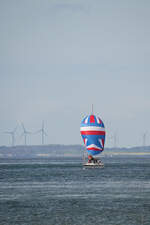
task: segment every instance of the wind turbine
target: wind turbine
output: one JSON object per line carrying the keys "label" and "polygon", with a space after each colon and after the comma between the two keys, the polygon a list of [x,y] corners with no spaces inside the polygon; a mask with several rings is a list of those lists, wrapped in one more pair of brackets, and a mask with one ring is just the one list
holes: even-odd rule
{"label": "wind turbine", "polygon": [[106,143],[110,144],[109,143],[111,144],[113,138],[111,126],[111,122],[109,121],[104,121],[106,132],[106,137],[105,137],[106,139]]}
{"label": "wind turbine", "polygon": [[117,146],[117,133],[114,133],[114,148],[118,147]]}
{"label": "wind turbine", "polygon": [[24,142],[26,146],[27,144],[27,135],[32,133],[26,130],[23,123],[21,123],[23,129],[23,133],[22,133],[21,137],[24,136]]}
{"label": "wind turbine", "polygon": [[143,147],[147,146],[146,145],[147,132],[148,133],[149,132],[145,131],[143,134]]}
{"label": "wind turbine", "polygon": [[116,148],[117,147],[117,143],[118,139],[117,132],[114,132],[113,135],[110,136],[110,139],[114,140],[113,141],[114,146],[112,147]]}
{"label": "wind turbine", "polygon": [[18,126],[16,126],[14,130],[7,132],[3,132],[6,134],[7,134],[11,135],[12,141],[12,146],[16,145],[15,144],[15,134]]}
{"label": "wind turbine", "polygon": [[44,145],[44,136],[48,136],[46,132],[45,133],[44,125],[44,121],[42,121],[42,128],[36,132],[34,133],[38,134],[36,133],[41,133],[41,135],[42,145]]}

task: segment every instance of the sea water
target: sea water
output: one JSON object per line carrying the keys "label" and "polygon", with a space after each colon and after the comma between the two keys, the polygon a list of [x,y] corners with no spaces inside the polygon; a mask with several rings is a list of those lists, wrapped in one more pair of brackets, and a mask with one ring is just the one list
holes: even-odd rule
{"label": "sea water", "polygon": [[142,225],[150,225],[150,158],[137,156],[133,157],[106,157],[101,160],[106,164],[104,168],[83,169],[81,158],[55,158],[22,160],[20,159],[0,159],[0,225]]}

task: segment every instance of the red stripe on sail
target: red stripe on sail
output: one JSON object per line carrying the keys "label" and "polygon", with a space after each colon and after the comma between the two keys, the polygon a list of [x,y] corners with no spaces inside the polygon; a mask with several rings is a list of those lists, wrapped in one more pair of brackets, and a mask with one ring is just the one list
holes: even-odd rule
{"label": "red stripe on sail", "polygon": [[104,148],[104,139],[102,139],[102,144]]}
{"label": "red stripe on sail", "polygon": [[105,135],[105,131],[81,131],[81,134],[84,135]]}
{"label": "red stripe on sail", "polygon": [[94,115],[91,115],[90,118],[90,123],[95,123],[95,120]]}
{"label": "red stripe on sail", "polygon": [[92,147],[91,148],[87,148],[87,150],[99,151],[103,151],[103,148],[102,150]]}

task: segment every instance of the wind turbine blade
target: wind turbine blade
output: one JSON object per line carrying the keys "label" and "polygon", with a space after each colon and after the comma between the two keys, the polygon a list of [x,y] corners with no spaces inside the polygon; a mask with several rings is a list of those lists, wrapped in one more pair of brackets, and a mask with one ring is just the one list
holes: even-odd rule
{"label": "wind turbine blade", "polygon": [[45,131],[43,132],[45,136],[49,136],[48,135]]}
{"label": "wind turbine blade", "polygon": [[18,125],[17,125],[13,131],[13,133],[15,133],[17,129]]}
{"label": "wind turbine blade", "polygon": [[44,129],[44,119],[42,122],[42,129]]}
{"label": "wind turbine blade", "polygon": [[41,129],[35,132],[34,133],[34,134],[41,133],[43,131]]}
{"label": "wind turbine blade", "polygon": [[25,131],[26,134],[33,134],[33,132]]}
{"label": "wind turbine blade", "polygon": [[25,134],[26,131],[23,123],[21,123],[22,127],[24,131]]}

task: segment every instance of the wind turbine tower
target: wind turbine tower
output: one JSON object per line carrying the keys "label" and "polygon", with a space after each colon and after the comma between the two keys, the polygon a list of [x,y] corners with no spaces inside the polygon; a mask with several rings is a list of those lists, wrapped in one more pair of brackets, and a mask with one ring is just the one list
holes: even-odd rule
{"label": "wind turbine tower", "polygon": [[21,124],[23,129],[23,133],[22,133],[21,137],[24,136],[24,144],[27,145],[27,135],[31,134],[31,132],[27,131],[25,128],[23,123]]}
{"label": "wind turbine tower", "polygon": [[114,148],[118,147],[117,146],[117,133],[114,133],[113,137],[114,141]]}
{"label": "wind turbine tower", "polygon": [[144,132],[143,137],[143,147],[147,146],[146,145],[147,132]]}
{"label": "wind turbine tower", "polygon": [[36,133],[41,133],[42,146],[43,144],[44,146],[44,137],[47,136],[48,136],[46,132],[45,133],[44,125],[44,121],[42,121],[42,128],[36,132],[34,133],[38,134]]}
{"label": "wind turbine tower", "polygon": [[12,146],[15,146],[15,134],[17,129],[17,125],[16,127],[13,131],[5,132],[3,133],[11,135],[12,141]]}

